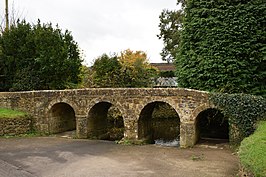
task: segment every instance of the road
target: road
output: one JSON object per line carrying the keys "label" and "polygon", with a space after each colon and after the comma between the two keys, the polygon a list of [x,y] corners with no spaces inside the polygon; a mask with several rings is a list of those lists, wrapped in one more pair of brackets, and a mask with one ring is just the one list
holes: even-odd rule
{"label": "road", "polygon": [[238,167],[238,159],[230,150],[226,149],[203,147],[198,147],[186,149],[182,149],[175,147],[164,147],[156,145],[130,146],[116,144],[113,142],[103,141],[70,139],[54,137],[35,137],[33,138],[12,138],[8,139],[0,138],[0,177],[163,177],[172,177],[176,176],[181,177],[226,177],[233,176],[237,173]]}

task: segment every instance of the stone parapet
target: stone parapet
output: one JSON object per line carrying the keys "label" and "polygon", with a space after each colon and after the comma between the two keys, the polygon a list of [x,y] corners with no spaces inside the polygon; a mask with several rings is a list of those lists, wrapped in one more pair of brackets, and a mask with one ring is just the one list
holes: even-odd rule
{"label": "stone parapet", "polygon": [[[125,138],[138,140],[141,127],[142,127],[139,118],[145,107],[150,103],[161,102],[168,104],[176,111],[180,120],[181,127],[180,136],[184,146],[189,146],[193,145],[193,140],[195,136],[193,133],[193,126],[185,123],[188,122],[194,122],[198,113],[209,107],[209,103],[208,92],[179,88],[90,88],[86,89],[60,90],[27,91],[25,92],[0,92],[0,107],[16,109],[27,112],[32,116],[34,124],[33,126],[41,133],[46,133],[57,132],[56,127],[63,129],[62,125],[66,124],[70,124],[70,122],[60,122],[60,116],[66,116],[67,118],[68,111],[73,110],[73,116],[76,122],[77,138],[87,138],[91,128],[96,128],[90,125],[91,123],[90,119],[94,117],[101,117],[106,115],[106,112],[111,105],[117,108],[121,113],[124,121],[125,129]],[[99,107],[94,106],[101,103]]]}

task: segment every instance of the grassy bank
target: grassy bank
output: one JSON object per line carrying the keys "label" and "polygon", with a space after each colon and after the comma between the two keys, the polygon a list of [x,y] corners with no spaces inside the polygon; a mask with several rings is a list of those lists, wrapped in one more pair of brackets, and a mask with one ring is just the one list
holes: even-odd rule
{"label": "grassy bank", "polygon": [[258,126],[257,130],[250,136],[244,139],[241,143],[241,145],[239,149],[239,153],[240,161],[245,170],[246,170],[254,174],[255,177],[265,177],[266,171],[266,121],[261,121]]}
{"label": "grassy bank", "polygon": [[10,109],[2,108],[0,108],[0,118],[4,118],[5,119],[10,118],[14,118],[25,117],[27,114],[24,112]]}

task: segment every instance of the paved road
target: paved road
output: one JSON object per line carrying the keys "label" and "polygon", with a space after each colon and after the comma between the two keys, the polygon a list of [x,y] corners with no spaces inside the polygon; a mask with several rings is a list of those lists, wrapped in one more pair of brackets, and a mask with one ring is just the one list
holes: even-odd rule
{"label": "paved road", "polygon": [[118,145],[113,142],[69,139],[54,137],[39,137],[37,138],[16,138],[6,139],[0,138],[0,177],[163,177],[181,176],[188,177],[223,177],[233,176],[236,172],[238,168],[238,159],[229,150],[198,147],[190,149],[181,149],[173,147],[163,147],[155,145],[133,146]]}

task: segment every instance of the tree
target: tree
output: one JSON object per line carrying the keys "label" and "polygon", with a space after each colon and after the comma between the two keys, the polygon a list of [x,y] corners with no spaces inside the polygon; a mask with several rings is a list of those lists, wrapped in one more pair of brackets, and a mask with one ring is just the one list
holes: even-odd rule
{"label": "tree", "polygon": [[158,38],[163,40],[164,46],[162,50],[161,55],[163,60],[169,62],[173,62],[176,56],[178,47],[180,42],[180,38],[184,13],[184,9],[185,3],[186,2],[178,0],[177,5],[182,5],[182,8],[179,10],[170,10],[164,9],[159,17],[160,19],[159,30],[160,28],[160,34],[156,36],[158,37]]}
{"label": "tree", "polygon": [[174,59],[177,51],[178,45],[180,41],[180,33],[182,26],[182,11],[180,10],[175,11],[163,10],[163,11],[160,16],[160,22],[159,26],[160,30],[160,35],[159,33],[158,38],[163,40],[164,44],[164,48],[162,50],[161,55],[163,60],[169,62],[173,62]]}
{"label": "tree", "polygon": [[103,54],[103,55],[97,58],[94,63],[92,68],[93,72],[93,82],[94,86],[101,87],[122,87],[122,82],[119,81],[121,81],[120,74],[121,67],[122,67],[118,60],[118,58],[116,55],[110,56],[106,55],[108,54]]}
{"label": "tree", "polygon": [[156,69],[151,66],[148,62],[147,55],[145,52],[141,51],[135,51],[135,52],[128,49],[124,51],[123,51],[118,58],[122,66],[121,71],[121,79],[122,77],[124,87],[147,87],[151,86],[151,78],[155,76],[157,73]]}
{"label": "tree", "polygon": [[265,47],[266,31],[265,27],[266,19],[266,8],[264,0],[252,0],[254,1],[244,0],[229,1],[199,0],[197,1],[191,0],[186,1],[185,13],[181,35],[181,41],[179,44],[178,55],[176,58],[178,84],[183,87],[211,91],[233,93],[248,93],[262,95],[266,95],[266,45]]}
{"label": "tree", "polygon": [[0,71],[2,82],[0,86],[0,91],[17,90],[29,90],[52,89],[59,89],[70,88],[79,83],[80,79],[79,76],[82,60],[81,60],[77,43],[73,39],[72,34],[68,31],[62,32],[62,30],[57,27],[53,29],[52,24],[42,24],[38,21],[37,25],[32,25],[23,20],[22,22],[18,21],[16,25],[11,25],[9,30],[3,32],[0,36],[0,62],[1,66]]}
{"label": "tree", "polygon": [[140,51],[135,52],[128,49],[124,51],[119,55],[115,54],[112,56],[108,56],[106,53],[96,59],[92,67],[93,75],[92,73],[93,79],[93,85],[97,87],[147,87],[151,85],[151,78],[158,72],[151,66],[150,66],[147,60],[147,56],[144,52]]}

